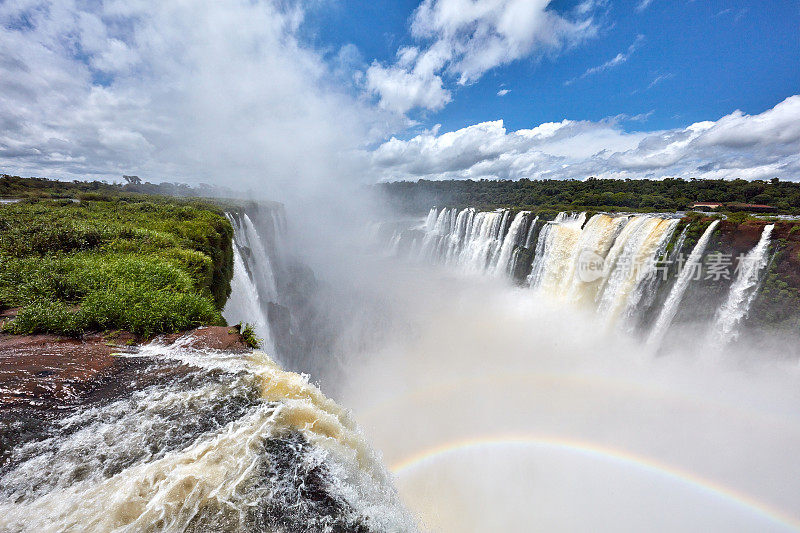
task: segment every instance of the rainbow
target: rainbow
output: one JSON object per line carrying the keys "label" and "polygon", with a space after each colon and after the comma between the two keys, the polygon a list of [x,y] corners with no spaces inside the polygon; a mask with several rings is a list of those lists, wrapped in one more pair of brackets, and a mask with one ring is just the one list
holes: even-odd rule
{"label": "rainbow", "polygon": [[567,451],[593,458],[613,461],[626,466],[630,466],[686,484],[713,496],[732,502],[774,522],[795,531],[800,531],[800,519],[753,497],[692,473],[646,457],[635,455],[626,451],[612,449],[592,443],[549,436],[529,435],[508,435],[473,438],[447,443],[424,450],[401,461],[391,468],[394,475],[400,477],[418,468],[429,465],[437,460],[453,454],[469,450],[494,447],[519,446]]}

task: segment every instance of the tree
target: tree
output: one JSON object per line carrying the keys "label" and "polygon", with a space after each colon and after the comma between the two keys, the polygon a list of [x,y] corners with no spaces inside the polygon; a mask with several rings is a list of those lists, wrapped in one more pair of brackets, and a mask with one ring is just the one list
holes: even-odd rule
{"label": "tree", "polygon": [[130,184],[137,185],[142,183],[142,179],[137,176],[133,175],[123,175],[122,178]]}

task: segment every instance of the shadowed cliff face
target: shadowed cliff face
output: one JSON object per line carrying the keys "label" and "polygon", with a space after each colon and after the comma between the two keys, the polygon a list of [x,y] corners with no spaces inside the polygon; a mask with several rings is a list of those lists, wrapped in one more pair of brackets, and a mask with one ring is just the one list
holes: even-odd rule
{"label": "shadowed cliff face", "polygon": [[766,271],[762,276],[758,290],[749,313],[741,325],[750,335],[759,336],[767,340],[772,336],[778,336],[783,343],[786,336],[800,336],[800,224],[796,222],[776,221],[748,220],[742,223],[723,221],[720,226],[719,237],[714,250],[736,257],[745,255],[757,244],[765,226],[774,223],[769,249],[769,261]]}

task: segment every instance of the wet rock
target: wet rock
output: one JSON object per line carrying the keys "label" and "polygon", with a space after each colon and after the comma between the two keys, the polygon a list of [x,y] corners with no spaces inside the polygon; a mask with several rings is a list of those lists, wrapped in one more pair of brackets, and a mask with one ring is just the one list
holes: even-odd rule
{"label": "wet rock", "polygon": [[209,326],[195,329],[188,333],[180,333],[162,336],[157,339],[168,344],[176,342],[180,339],[185,347],[200,350],[218,350],[236,353],[245,353],[252,350],[242,339],[237,326],[228,327],[224,326]]}

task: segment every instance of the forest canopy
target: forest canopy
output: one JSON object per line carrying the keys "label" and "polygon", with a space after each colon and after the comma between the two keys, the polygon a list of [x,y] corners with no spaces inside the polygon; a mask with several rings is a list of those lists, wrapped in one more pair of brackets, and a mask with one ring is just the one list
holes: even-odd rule
{"label": "forest canopy", "polygon": [[779,213],[800,214],[800,183],[772,179],[768,181],[685,179],[668,178],[661,180],[633,180],[597,179],[591,177],[585,180],[461,180],[433,181],[429,180],[388,182],[375,185],[391,204],[407,212],[419,212],[434,206],[472,206],[484,209],[506,207],[536,210],[541,209],[579,209],[613,211],[664,211],[685,210],[696,202],[712,202],[726,204],[761,204],[775,207]]}

